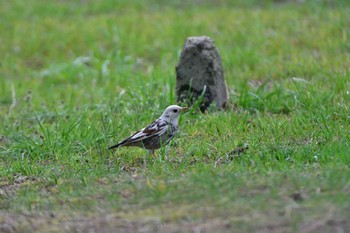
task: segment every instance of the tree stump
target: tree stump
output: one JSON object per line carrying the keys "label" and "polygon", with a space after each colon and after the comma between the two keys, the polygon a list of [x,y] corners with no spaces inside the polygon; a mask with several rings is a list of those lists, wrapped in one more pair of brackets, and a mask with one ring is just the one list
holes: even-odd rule
{"label": "tree stump", "polygon": [[201,36],[199,37],[189,37],[186,41],[180,56],[179,62],[176,67],[176,94],[178,102],[184,102],[191,105],[200,98],[202,98],[200,109],[203,113],[214,101],[217,107],[221,109],[225,107],[228,102],[228,97],[227,88],[225,83],[221,59],[212,39],[206,36]]}

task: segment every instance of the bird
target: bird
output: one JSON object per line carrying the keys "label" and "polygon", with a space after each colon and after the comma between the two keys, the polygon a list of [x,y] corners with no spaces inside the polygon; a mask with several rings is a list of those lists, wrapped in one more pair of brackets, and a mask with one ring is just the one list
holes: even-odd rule
{"label": "bird", "polygon": [[160,148],[165,145],[175,136],[179,129],[178,122],[180,113],[186,111],[189,107],[181,107],[177,105],[169,105],[164,111],[160,117],[147,126],[133,134],[129,137],[110,147],[107,149],[112,149],[121,147],[126,146],[126,147],[133,146],[144,148],[149,150],[150,154],[154,156],[154,151]]}

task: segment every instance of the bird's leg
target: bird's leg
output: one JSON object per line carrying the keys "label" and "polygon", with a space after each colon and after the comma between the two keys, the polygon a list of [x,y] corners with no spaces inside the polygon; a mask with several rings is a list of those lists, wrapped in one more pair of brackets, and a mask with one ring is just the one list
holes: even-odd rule
{"label": "bird's leg", "polygon": [[149,150],[149,151],[153,158],[155,157],[155,153],[154,150]]}
{"label": "bird's leg", "polygon": [[165,150],[165,160],[168,160],[169,150],[169,146],[167,146]]}
{"label": "bird's leg", "polygon": [[147,156],[144,155],[143,158],[144,171],[146,171],[147,163]]}
{"label": "bird's leg", "polygon": [[149,150],[150,155],[151,153],[152,159],[153,165],[156,157],[155,152],[154,150],[153,150]]}

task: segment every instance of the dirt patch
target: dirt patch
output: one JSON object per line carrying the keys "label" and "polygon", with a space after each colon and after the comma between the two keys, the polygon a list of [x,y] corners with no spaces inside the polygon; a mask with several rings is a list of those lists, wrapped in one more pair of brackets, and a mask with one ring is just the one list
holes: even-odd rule
{"label": "dirt patch", "polygon": [[[54,213],[47,212],[43,213],[20,213],[22,214],[4,213],[0,214],[0,232],[6,233],[35,232],[97,232],[101,233],[114,232],[128,233],[139,232],[171,233],[184,232],[248,232],[271,233],[289,232],[293,229],[290,222],[285,221],[279,222],[272,221],[262,225],[256,225],[254,218],[250,219],[241,219],[244,223],[233,220],[232,216],[219,216],[210,218],[193,220],[189,215],[188,218],[174,221],[168,220],[161,220],[160,216],[136,218],[131,219],[125,216],[121,213],[91,213],[91,216],[74,213]],[[311,233],[322,232],[320,233],[335,232],[347,232],[350,228],[350,222],[344,219],[338,218],[329,215],[324,218],[310,222],[297,228],[297,232]]]}
{"label": "dirt patch", "polygon": [[18,190],[24,187],[28,187],[40,182],[39,178],[27,176],[16,176],[11,179],[12,180],[5,178],[0,179],[0,209],[5,209],[9,208],[9,198],[13,198]]}
{"label": "dirt patch", "polygon": [[40,183],[40,179],[33,176],[19,176],[21,175],[13,177],[13,180],[5,179],[1,179],[0,182],[0,194],[3,196],[13,196],[17,190],[26,186],[30,186],[36,183]]}

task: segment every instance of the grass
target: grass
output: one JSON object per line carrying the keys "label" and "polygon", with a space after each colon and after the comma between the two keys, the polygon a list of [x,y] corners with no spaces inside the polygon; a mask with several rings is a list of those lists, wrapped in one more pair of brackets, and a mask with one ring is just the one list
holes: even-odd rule
{"label": "grass", "polygon": [[[177,1],[171,1],[167,4],[157,1],[74,1],[15,1],[0,2],[0,77],[0,228],[2,232],[81,232],[91,230],[106,232],[329,232],[350,230],[349,214],[350,174],[350,139],[349,6],[347,1],[309,1],[304,3],[263,1],[205,1],[199,4],[189,3],[182,5]],[[212,107],[206,115],[194,108],[180,117],[181,134],[167,147],[157,151],[157,158],[151,159],[145,150],[134,148],[123,148],[108,152],[107,147],[152,121],[169,105],[175,103],[175,67],[186,36],[207,35],[213,38],[221,54],[230,96],[231,107],[226,111],[216,111]],[[144,170],[143,159],[147,159],[148,166]]]}

